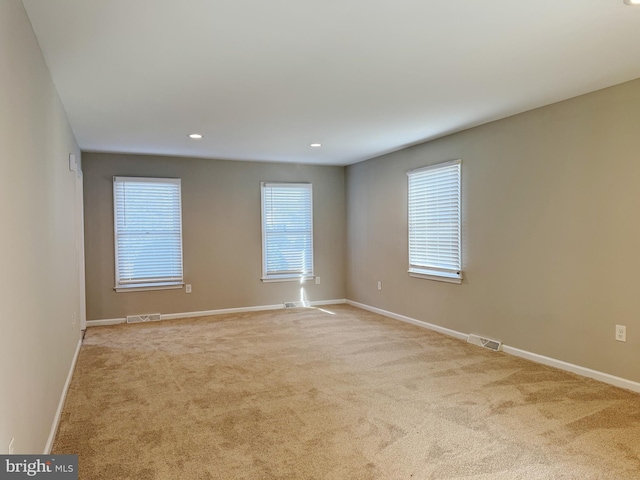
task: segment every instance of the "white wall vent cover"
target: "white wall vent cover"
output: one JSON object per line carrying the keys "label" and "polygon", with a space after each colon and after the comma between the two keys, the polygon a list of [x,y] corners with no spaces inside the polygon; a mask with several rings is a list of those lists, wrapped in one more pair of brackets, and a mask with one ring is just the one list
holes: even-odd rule
{"label": "white wall vent cover", "polygon": [[466,342],[476,345],[495,351],[501,351],[502,342],[495,340],[479,336],[480,335],[469,334]]}
{"label": "white wall vent cover", "polygon": [[284,307],[285,309],[294,308],[308,307],[309,303],[305,301],[293,301],[291,302],[286,302],[284,303]]}
{"label": "white wall vent cover", "polygon": [[126,317],[127,323],[135,323],[155,321],[161,320],[161,316],[160,312],[155,314],[138,315],[128,316]]}

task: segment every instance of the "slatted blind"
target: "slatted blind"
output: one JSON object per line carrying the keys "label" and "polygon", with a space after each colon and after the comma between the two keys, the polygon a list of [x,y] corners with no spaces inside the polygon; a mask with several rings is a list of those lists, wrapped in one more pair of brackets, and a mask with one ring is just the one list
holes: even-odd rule
{"label": "slatted blind", "polygon": [[414,170],[408,172],[409,258],[409,272],[421,274],[447,277],[457,279],[462,279],[461,268],[461,160],[457,160]]}
{"label": "slatted blind", "polygon": [[116,271],[116,288],[165,286],[182,284],[183,280],[181,210],[181,179],[120,177],[114,177],[114,204]]}
{"label": "slatted blind", "polygon": [[313,225],[312,202],[312,184],[265,183],[261,184],[262,198],[263,262],[263,280],[294,277],[313,276]]}

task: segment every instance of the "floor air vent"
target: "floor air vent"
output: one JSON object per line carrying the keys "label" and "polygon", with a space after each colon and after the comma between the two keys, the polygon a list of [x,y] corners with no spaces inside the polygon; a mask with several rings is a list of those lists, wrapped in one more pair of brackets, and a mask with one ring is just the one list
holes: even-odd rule
{"label": "floor air vent", "polygon": [[127,323],[137,323],[155,321],[161,320],[161,314],[157,313],[157,314],[135,315],[126,317]]}
{"label": "floor air vent", "polygon": [[499,341],[487,338],[472,334],[470,334],[467,339],[468,343],[476,345],[495,351],[500,351],[502,343]]}
{"label": "floor air vent", "polygon": [[294,308],[308,307],[309,306],[308,302],[300,301],[293,301],[291,302],[285,302],[284,305],[285,309]]}

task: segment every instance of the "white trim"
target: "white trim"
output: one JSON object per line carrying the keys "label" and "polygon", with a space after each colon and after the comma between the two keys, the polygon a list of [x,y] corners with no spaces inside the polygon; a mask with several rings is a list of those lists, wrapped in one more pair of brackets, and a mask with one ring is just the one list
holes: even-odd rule
{"label": "white trim", "polygon": [[[161,320],[188,318],[219,315],[225,314],[275,310],[284,309],[284,303],[280,304],[260,306],[243,307],[205,311],[169,314],[165,314],[161,315]],[[346,299],[333,299],[308,302],[310,306],[316,306],[338,304],[342,304],[346,303]]]}
{"label": "white trim", "polygon": [[[407,203],[408,233],[407,237],[409,273],[412,277],[458,284],[462,283],[462,193],[461,188],[462,182],[461,159],[457,159],[407,171]],[[446,236],[449,248],[443,247],[439,241],[433,243],[431,235],[436,235],[443,240]],[[454,213],[457,217],[455,224],[455,235],[450,229]],[[430,234],[426,231],[431,230],[430,222],[437,223]],[[453,245],[458,258],[451,257]],[[445,228],[441,232],[440,227]]]}
{"label": "white trim", "polygon": [[152,291],[157,290],[180,289],[184,288],[184,283],[182,282],[174,284],[154,285],[123,285],[114,287],[114,290],[119,293],[128,292]]}
{"label": "white trim", "polygon": [[262,283],[285,282],[296,282],[303,283],[307,281],[312,280],[315,278],[313,275],[305,276],[300,276],[298,273],[293,275],[285,276],[286,275],[279,276],[275,275],[268,277],[261,278]]}
{"label": "white trim", "polygon": [[67,393],[70,385],[77,361],[82,344],[82,338],[79,338],[77,346],[70,367],[66,381],[62,391],[57,410],[53,421],[48,439],[44,450],[43,455],[49,455],[51,451],[57,432],[66,398]]}
{"label": "white trim", "polygon": [[[526,359],[537,363],[556,368],[618,387],[640,393],[640,383],[634,381],[559,360],[523,350],[503,344],[501,349],[504,353]],[[435,325],[415,319],[383,310],[378,308],[352,301],[347,299],[346,303],[350,305],[408,323],[412,324],[463,340],[467,340],[468,335],[460,332]]]}
{"label": "white trim", "polygon": [[412,324],[438,332],[450,336],[463,340],[467,340],[468,335],[460,332],[436,325],[409,317],[397,314],[391,312],[367,305],[352,301],[347,299],[346,303],[350,305],[401,321]]}
{"label": "white trim", "polygon": [[161,320],[165,320],[185,318],[219,315],[235,313],[239,313],[271,310],[284,309],[284,304],[277,304],[275,305],[257,306],[247,307],[243,307],[224,309],[204,311],[188,312],[184,313],[164,314],[161,315]]}
{"label": "white trim", "polygon": [[[284,303],[280,304],[223,309],[169,314],[161,314],[161,320],[165,320],[220,315],[225,314],[238,313],[284,309]],[[115,318],[111,319],[87,320],[87,327],[104,326],[126,323],[126,318]],[[308,305],[315,306],[343,304],[348,302],[344,299],[332,299],[328,300],[310,301]]]}
{"label": "white trim", "polygon": [[95,320],[87,320],[85,325],[89,328],[90,327],[102,326],[113,325],[117,324],[126,323],[126,318],[122,317],[124,318],[103,319]]}
{"label": "white trim", "polygon": [[430,165],[409,170],[406,172],[407,176],[418,173],[438,168],[446,167],[454,165],[461,165],[463,159],[456,159],[454,160],[446,161]]}
{"label": "white trim", "polygon": [[[184,270],[183,235],[182,220],[182,201],[181,178],[143,177],[113,176],[113,205],[114,239],[115,281],[114,291],[118,292],[135,291],[130,289],[137,287],[142,287],[137,291],[152,290],[159,290],[167,288],[182,288],[183,284]],[[149,183],[177,185],[178,192],[177,201],[177,211],[179,214],[178,222],[179,230],[180,264],[180,277],[147,279],[140,279],[138,282],[129,280],[125,281],[121,278],[120,267],[121,269],[119,251],[120,245],[118,232],[119,228],[118,216],[121,209],[118,202],[120,186],[126,190],[127,183]],[[150,281],[142,282],[142,280],[152,280]]]}
{"label": "white trim", "polygon": [[311,306],[335,305],[339,304],[343,304],[347,303],[347,299],[336,299],[332,300],[327,300],[313,301],[309,302]]}
{"label": "white trim", "polygon": [[502,350],[506,353],[529,360],[534,362],[564,370],[582,376],[593,379],[625,389],[640,393],[640,383],[605,373],[545,356],[530,352],[513,347],[503,345]]}
{"label": "white trim", "polygon": [[416,269],[410,269],[408,272],[409,276],[412,277],[456,284],[462,284],[462,278],[461,274],[454,274],[443,272],[437,272],[433,270],[421,270],[424,272],[430,271],[431,273],[422,273]]}
{"label": "white trim", "polygon": [[[270,182],[261,182],[261,224],[262,246],[262,270],[261,281],[265,283],[272,282],[294,281],[299,279],[314,278],[314,231],[313,184],[310,182]],[[273,273],[269,274],[267,264],[267,242],[266,214],[265,209],[266,197],[265,193],[267,188],[293,188],[309,190],[310,201],[309,206],[309,215],[311,222],[310,228],[311,258],[311,266],[310,271],[300,272],[278,273]]]}
{"label": "white trim", "polygon": [[[85,265],[85,249],[84,226],[84,204],[83,173],[81,168],[77,168],[76,173],[76,181],[75,185],[76,191],[76,203],[75,207],[76,223],[76,251],[78,258],[79,302],[79,310],[80,330],[86,330],[86,288]],[[81,162],[76,166],[81,167]]]}

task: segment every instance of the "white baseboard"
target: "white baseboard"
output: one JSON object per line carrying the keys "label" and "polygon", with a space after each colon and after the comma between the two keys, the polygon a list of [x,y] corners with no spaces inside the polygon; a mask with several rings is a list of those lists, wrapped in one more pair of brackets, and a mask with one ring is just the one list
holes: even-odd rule
{"label": "white baseboard", "polygon": [[640,393],[640,383],[584,367],[559,360],[512,347],[503,345],[502,350],[506,353],[542,364],[570,372],[622,388],[634,391]]}
{"label": "white baseboard", "polygon": [[[165,320],[185,318],[189,318],[227,314],[238,313],[284,309],[284,303],[281,304],[243,307],[224,309],[167,314],[161,314],[161,320]],[[89,327],[111,325],[126,323],[126,317],[120,318],[93,320],[87,320],[86,325]],[[346,299],[332,299],[309,302],[311,306],[342,304],[346,303]]]}
{"label": "white baseboard", "polygon": [[436,325],[409,317],[384,310],[374,307],[349,300],[345,300],[347,304],[385,316],[408,323],[416,325],[425,328],[450,336],[463,340],[467,339],[468,335],[460,332]]}
{"label": "white baseboard", "polygon": [[203,311],[187,312],[183,313],[165,314],[160,315],[162,320],[178,319],[183,318],[189,318],[237,313],[273,310],[282,309],[284,308],[284,304],[277,304],[275,305],[269,305],[233,308]]}
{"label": "white baseboard", "polygon": [[77,345],[70,367],[66,381],[62,391],[58,406],[51,428],[50,432],[43,454],[48,455],[50,454],[60,421],[63,408],[75,368],[82,344],[82,338],[80,338]]}
{"label": "white baseboard", "polygon": [[[640,393],[640,383],[577,365],[523,350],[503,344],[502,351],[508,354],[526,359],[541,364],[556,368],[622,388]],[[460,332],[435,325],[374,307],[349,300],[345,300],[347,304],[404,322],[409,323],[460,339],[466,340],[469,335]]]}
{"label": "white baseboard", "polygon": [[124,317],[122,318],[105,319],[95,320],[87,320],[86,323],[86,327],[105,326],[109,325],[113,325],[122,323],[126,323],[126,318]]}
{"label": "white baseboard", "polygon": [[310,302],[311,307],[312,306],[316,306],[331,305],[343,304],[347,303],[347,299],[336,299],[332,300],[328,300],[314,301]]}

